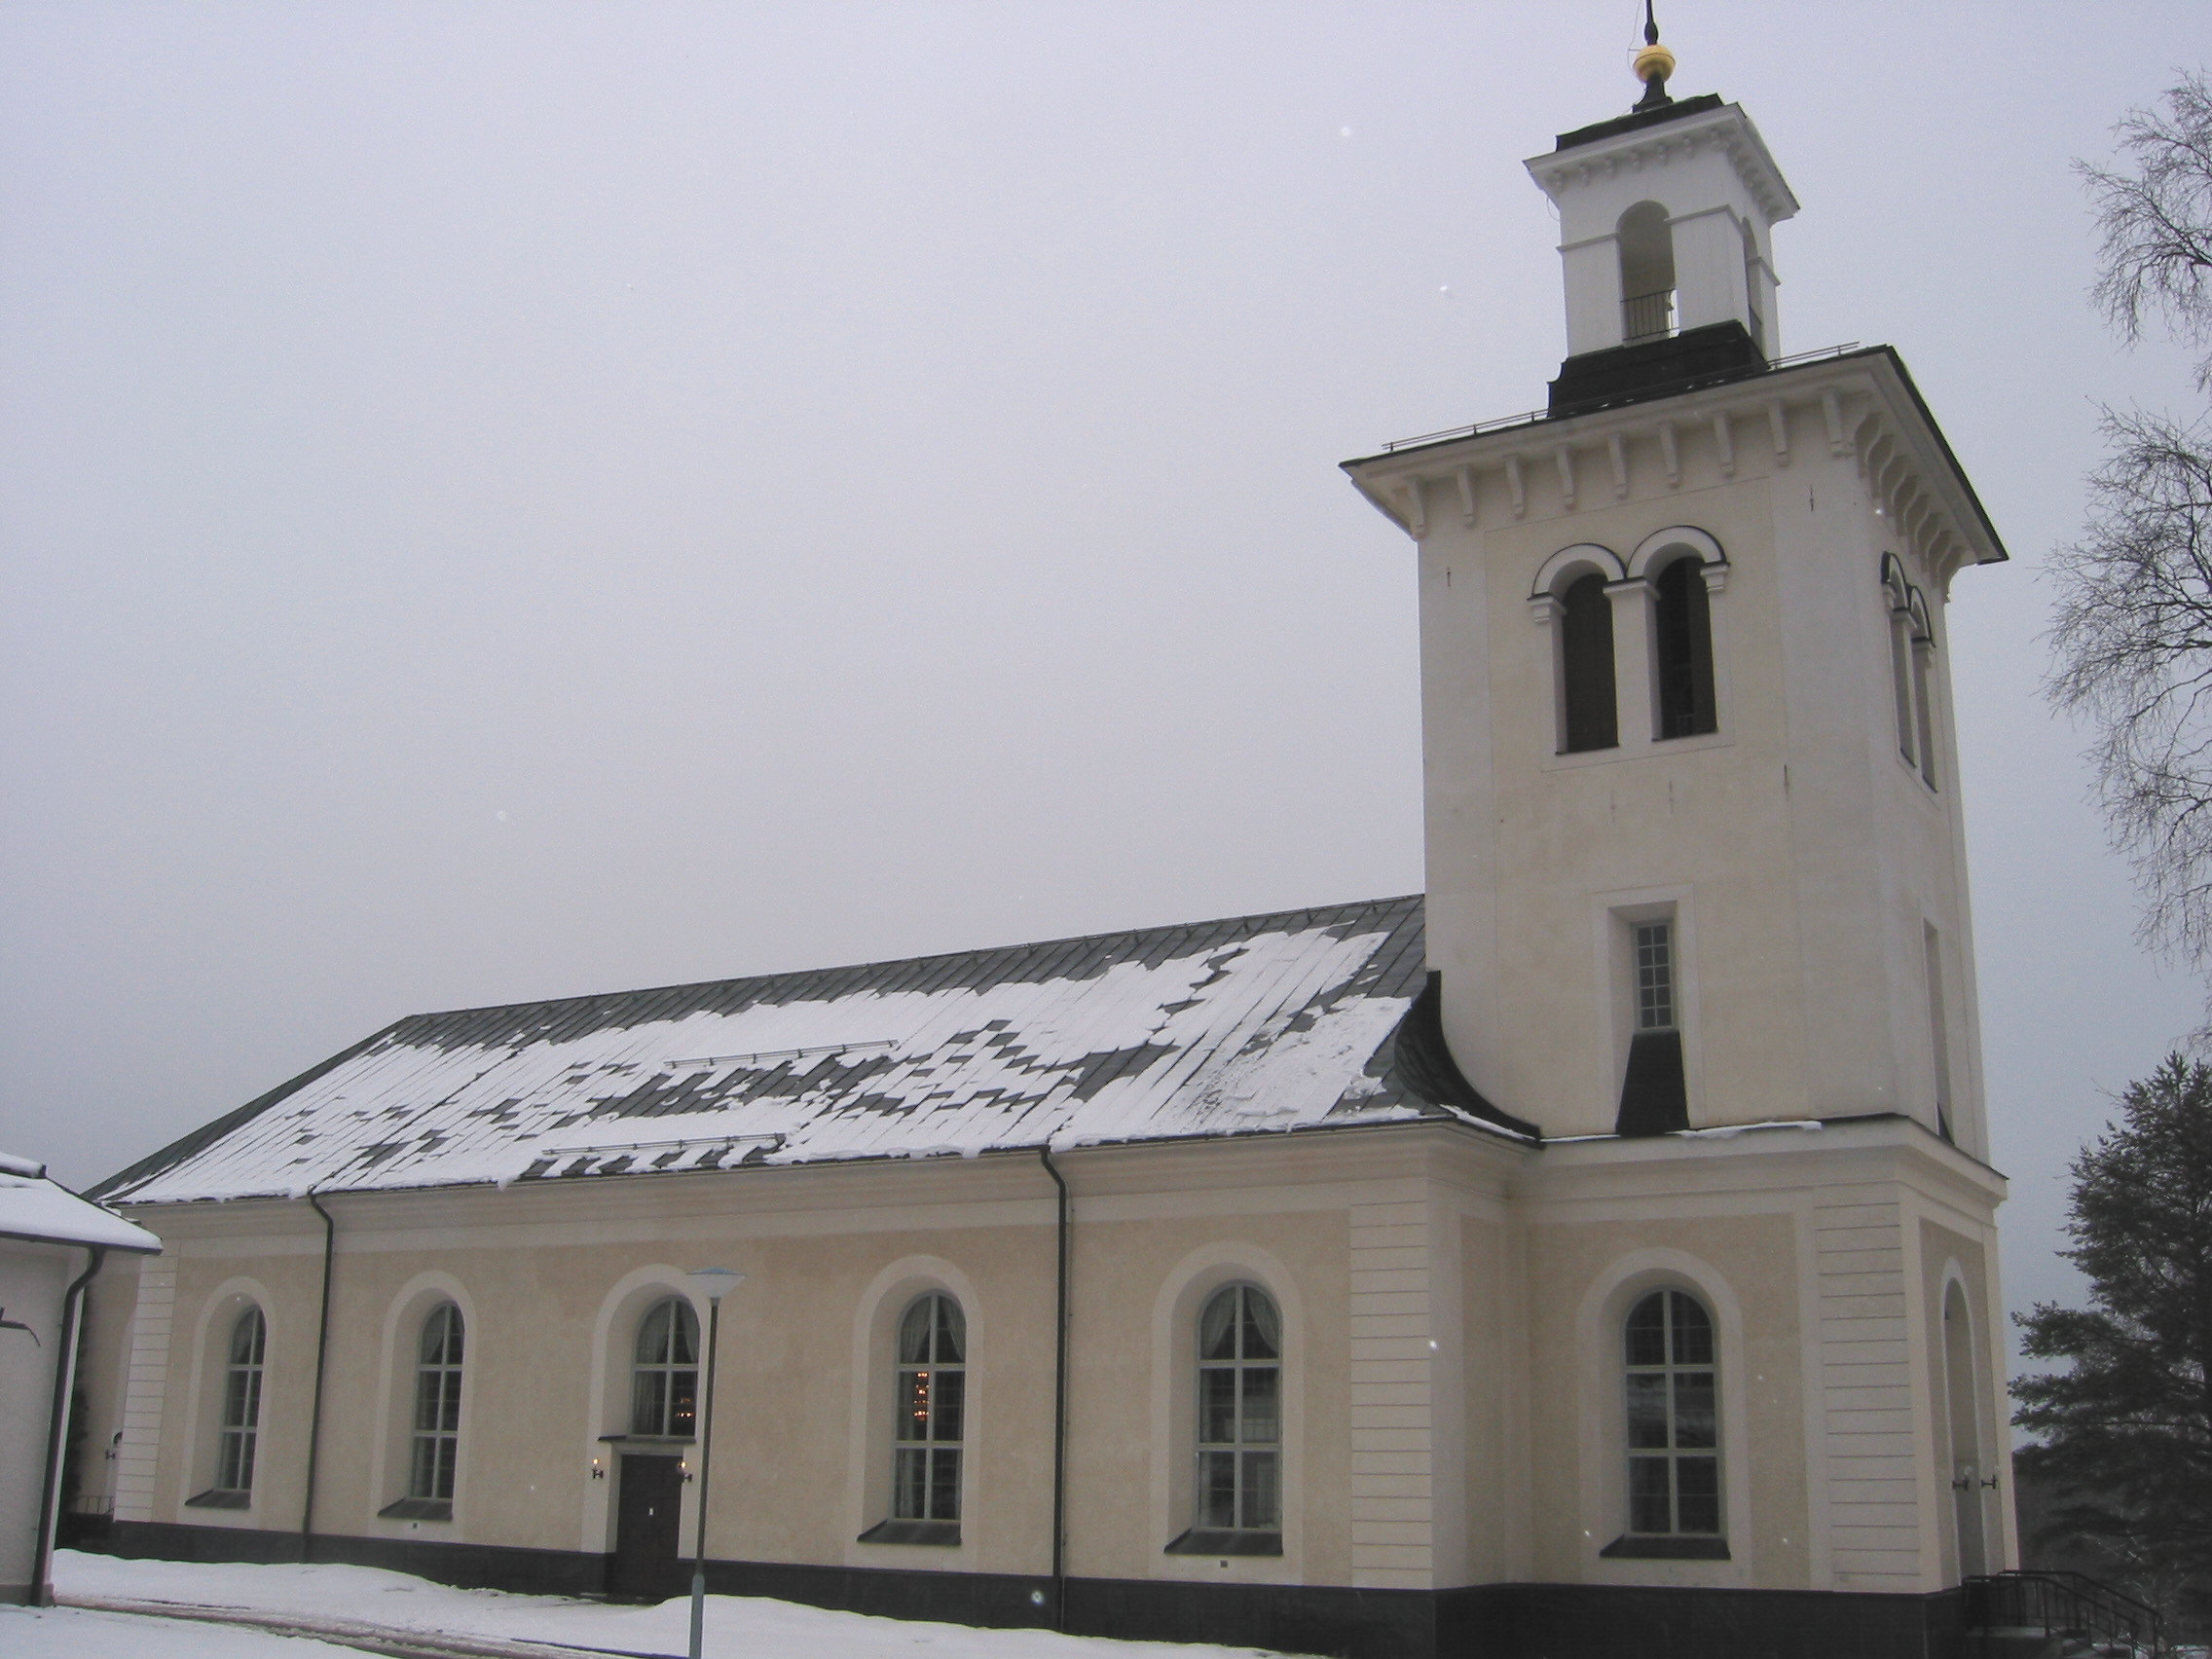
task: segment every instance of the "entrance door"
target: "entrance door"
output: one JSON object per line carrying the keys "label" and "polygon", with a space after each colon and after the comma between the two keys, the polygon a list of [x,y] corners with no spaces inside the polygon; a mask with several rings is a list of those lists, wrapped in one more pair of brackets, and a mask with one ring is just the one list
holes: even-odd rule
{"label": "entrance door", "polygon": [[618,1460],[617,1521],[614,1555],[609,1565],[608,1591],[611,1595],[658,1599],[677,1594],[682,1586],[681,1557],[682,1461],[677,1456],[623,1454]]}
{"label": "entrance door", "polygon": [[1956,1282],[1946,1290],[1942,1324],[1950,1428],[1954,1520],[1959,1570],[1962,1577],[1978,1576],[1986,1571],[1978,1402],[1970,1311]]}

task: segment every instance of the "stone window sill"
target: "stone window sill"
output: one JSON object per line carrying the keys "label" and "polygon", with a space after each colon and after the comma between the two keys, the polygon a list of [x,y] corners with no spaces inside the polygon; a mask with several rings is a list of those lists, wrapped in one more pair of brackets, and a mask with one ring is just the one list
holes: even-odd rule
{"label": "stone window sill", "polygon": [[886,1519],[860,1534],[856,1541],[870,1544],[956,1547],[962,1542],[958,1522]]}
{"label": "stone window sill", "polygon": [[1616,1559],[1655,1560],[1732,1560],[1725,1537],[1691,1535],[1623,1535],[1604,1548],[1600,1553],[1602,1557]]}
{"label": "stone window sill", "polygon": [[1187,1530],[1164,1547],[1163,1554],[1225,1557],[1279,1557],[1283,1554],[1281,1534],[1275,1531],[1193,1529]]}
{"label": "stone window sill", "polygon": [[399,1520],[429,1521],[450,1521],[452,1517],[452,1500],[427,1498],[408,1497],[397,1500],[379,1511],[380,1518]]}
{"label": "stone window sill", "polygon": [[186,1507],[192,1507],[232,1510],[244,1510],[250,1507],[251,1495],[249,1492],[211,1490],[203,1492],[186,1499]]}

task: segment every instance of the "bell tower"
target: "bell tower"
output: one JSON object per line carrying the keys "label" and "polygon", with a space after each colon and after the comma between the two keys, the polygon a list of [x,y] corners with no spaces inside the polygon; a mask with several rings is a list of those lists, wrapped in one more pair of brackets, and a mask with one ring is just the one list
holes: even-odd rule
{"label": "bell tower", "polygon": [[1646,93],[1629,113],[1560,135],[1554,149],[1525,164],[1559,210],[1568,360],[1562,379],[1569,384],[1631,373],[1638,364],[1689,358],[1704,362],[1767,360],[1780,354],[1771,238],[1774,226],[1793,216],[1799,206],[1750,118],[1714,94],[1676,100],[1665,90],[1676,63],[1647,14],[1645,46],[1635,61]]}
{"label": "bell tower", "polygon": [[[1799,204],[1741,106],[1667,91],[1675,63],[1647,17],[1634,108],[1568,132],[1525,165],[1559,210],[1567,350],[1544,410],[1392,444],[1345,470],[1419,550],[1429,986],[1399,1034],[1398,1076],[1496,1148],[1486,1272],[1522,1286],[1525,1315],[1499,1305],[1495,1382],[1469,1398],[1469,1431],[1509,1470],[1528,1455],[1507,1426],[1513,1398],[1575,1448],[1572,1479],[1529,1462],[1527,1510],[1470,1500],[1468,1579],[1652,1586],[1676,1595],[1765,1587],[1931,1597],[2011,1556],[1995,1216],[2005,1186],[1989,1166],[1948,647],[1948,598],[1959,575],[2007,554],[1897,351],[1855,345],[1780,356],[1772,237]],[[1721,1429],[1621,1426],[1624,1326],[1681,1296],[1718,1323]],[[1667,1479],[1639,1447],[1722,1447],[1700,1470],[1696,1514],[1637,1496]]]}
{"label": "bell tower", "polygon": [[1647,26],[1641,101],[1626,114],[1570,131],[1526,166],[1560,209],[1568,349],[1543,413],[1413,441],[1346,465],[1355,484],[1419,544],[1430,959],[1445,1042],[1474,1095],[1548,1135],[1640,1134],[1896,1112],[1983,1156],[1979,1063],[1943,608],[1957,573],[2006,553],[1895,351],[1856,347],[1775,359],[1771,235],[1798,204],[1748,115],[1715,95],[1671,97],[1672,55]]}
{"label": "bell tower", "polygon": [[[1638,1586],[1675,1598],[1760,1588],[1841,1592],[1833,1619],[1879,1621],[1875,1592],[1916,1620],[1967,1573],[2012,1561],[1995,1217],[2005,1183],[1988,1162],[1946,603],[1958,576],[2007,554],[1897,351],[1855,345],[1780,356],[1772,237],[1799,205],[1745,110],[1714,95],[1677,98],[1648,8],[1634,108],[1570,131],[1525,165],[1559,211],[1567,350],[1544,410],[1392,444],[1345,470],[1419,550],[1429,986],[1399,1032],[1399,1079],[1461,1117],[1493,1161],[1462,1248],[1514,1296],[1483,1315],[1500,1359],[1466,1403],[1468,1434],[1507,1476],[1466,1507],[1467,1581]],[[1684,1424],[1641,1415],[1640,1329],[1679,1307],[1716,1330],[1717,1417]],[[1668,1475],[1654,1447],[1705,1458]]]}

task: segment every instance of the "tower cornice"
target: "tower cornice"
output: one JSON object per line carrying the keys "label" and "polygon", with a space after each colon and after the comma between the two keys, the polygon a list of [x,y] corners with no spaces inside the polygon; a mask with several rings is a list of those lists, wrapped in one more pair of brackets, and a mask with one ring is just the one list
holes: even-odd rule
{"label": "tower cornice", "polygon": [[1788,469],[1808,453],[1852,461],[1871,501],[1939,587],[1962,566],[2002,562],[2009,556],[1963,469],[1893,348],[1851,349],[1726,382],[1567,417],[1535,416],[1433,436],[1343,463],[1345,470],[1368,500],[1417,542],[1445,527],[1477,532],[1571,515],[1590,506],[1667,495]]}
{"label": "tower cornice", "polygon": [[1725,155],[1745,188],[1771,223],[1792,218],[1800,206],[1757,130],[1740,105],[1730,104],[1642,125],[1527,159],[1524,166],[1556,204],[1570,191],[1626,172],[1636,172],[1675,157],[1688,158],[1708,149]]}

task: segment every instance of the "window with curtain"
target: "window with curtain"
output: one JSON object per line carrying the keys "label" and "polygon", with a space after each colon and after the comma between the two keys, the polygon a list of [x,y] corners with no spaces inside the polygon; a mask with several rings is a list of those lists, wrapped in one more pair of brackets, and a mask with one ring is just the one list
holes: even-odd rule
{"label": "window with curtain", "polygon": [[1203,1306],[1198,1332],[1198,1492],[1195,1530],[1277,1533],[1281,1525],[1280,1463],[1281,1420],[1281,1318],[1274,1303],[1257,1286],[1238,1284],[1222,1289]]}
{"label": "window with curtain", "polygon": [[1644,1296],[1631,1310],[1625,1327],[1629,1534],[1645,1536],[1717,1536],[1721,1530],[1715,1347],[1712,1319],[1703,1306],[1687,1292],[1670,1289]]}
{"label": "window with curtain", "polygon": [[462,1377],[463,1324],[460,1309],[448,1302],[432,1311],[422,1328],[416,1369],[409,1498],[450,1505],[454,1493]]}
{"label": "window with curtain", "polygon": [[895,1435],[892,1516],[895,1521],[952,1523],[959,1521],[967,1343],[964,1314],[951,1296],[934,1291],[916,1299],[902,1317],[897,1340],[897,1419]]}
{"label": "window with curtain", "polygon": [[694,1437],[698,1385],[698,1326],[694,1311],[685,1298],[671,1296],[651,1306],[640,1324],[634,1351],[632,1402],[630,1432],[640,1436],[688,1439]]}
{"label": "window with curtain", "polygon": [[239,1316],[231,1331],[226,1367],[216,1472],[213,1489],[216,1493],[244,1495],[250,1493],[254,1477],[266,1345],[266,1320],[258,1307],[249,1307]]}

